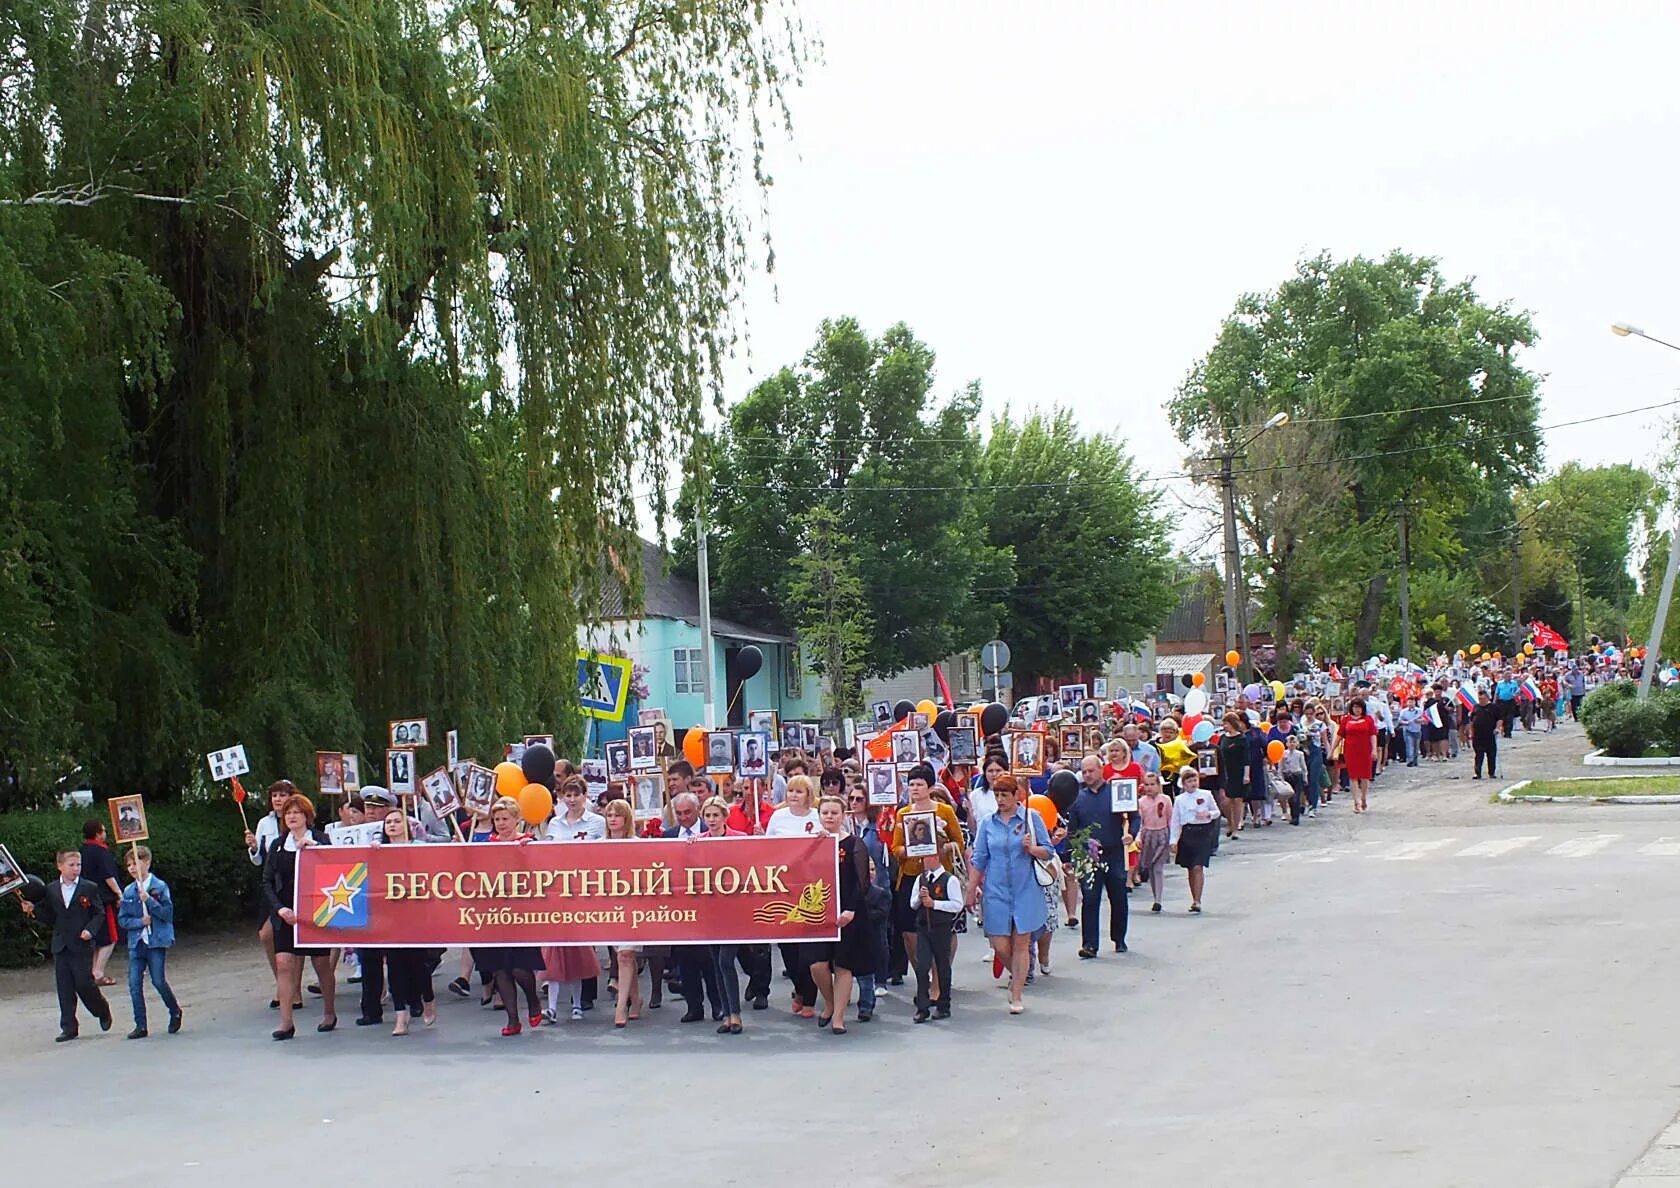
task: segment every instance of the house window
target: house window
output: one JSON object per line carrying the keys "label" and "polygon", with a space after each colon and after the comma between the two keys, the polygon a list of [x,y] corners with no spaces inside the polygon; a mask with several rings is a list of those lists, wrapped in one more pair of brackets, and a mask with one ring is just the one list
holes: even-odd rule
{"label": "house window", "polygon": [[702,649],[694,648],[675,648],[674,653],[674,678],[673,689],[676,694],[701,694],[703,690],[703,673],[704,653]]}

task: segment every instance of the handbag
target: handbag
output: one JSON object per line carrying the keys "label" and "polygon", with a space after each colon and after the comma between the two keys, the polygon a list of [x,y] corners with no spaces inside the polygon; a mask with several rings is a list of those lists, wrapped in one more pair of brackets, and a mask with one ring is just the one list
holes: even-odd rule
{"label": "handbag", "polygon": [[1042,860],[1034,859],[1033,863],[1035,883],[1042,888],[1048,888],[1056,884],[1057,878],[1051,864],[1051,860]]}

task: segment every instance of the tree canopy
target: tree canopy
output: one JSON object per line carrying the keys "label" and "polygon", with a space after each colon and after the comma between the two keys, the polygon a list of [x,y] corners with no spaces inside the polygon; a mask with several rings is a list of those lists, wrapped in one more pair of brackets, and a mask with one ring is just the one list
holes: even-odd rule
{"label": "tree canopy", "polygon": [[534,729],[575,737],[572,660],[578,619],[591,613],[610,555],[633,555],[635,482],[666,456],[686,456],[732,337],[729,310],[751,231],[738,203],[738,178],[760,174],[761,125],[803,57],[799,30],[774,8],[747,0],[639,5],[582,0],[565,8],[356,0],[209,6],[124,0],[19,0],[0,11],[0,376],[0,598],[0,749],[22,787],[35,793],[76,767],[97,787],[168,791],[189,777],[204,750],[242,739],[262,776],[304,772],[316,746],[375,753],[385,719],[419,712],[460,727],[468,754]]}

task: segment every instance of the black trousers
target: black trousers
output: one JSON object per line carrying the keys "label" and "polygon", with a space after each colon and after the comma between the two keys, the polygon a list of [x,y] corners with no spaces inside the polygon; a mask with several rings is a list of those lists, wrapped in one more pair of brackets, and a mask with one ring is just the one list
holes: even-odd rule
{"label": "black trousers", "polygon": [[[430,963],[430,954],[427,950],[394,949],[385,951],[385,961],[388,966],[391,992],[394,1009],[416,1015],[421,1014],[426,1003],[434,1001]],[[366,959],[364,954],[364,992],[367,986]],[[365,993],[363,1003],[364,1015],[367,1009]]]}
{"label": "black trousers", "polygon": [[818,996],[816,986],[810,970],[812,959],[808,950],[811,946],[799,944],[780,944],[780,949],[785,968],[793,982],[795,992],[804,1006],[815,1008]]}
{"label": "black trousers", "polygon": [[1484,757],[1486,761],[1487,775],[1491,778],[1496,775],[1497,734],[1485,739],[1473,736],[1474,766],[1474,774],[1479,777],[1482,773]]}
{"label": "black trousers", "polygon": [[1513,720],[1516,714],[1516,706],[1514,701],[1508,700],[1499,700],[1494,703],[1499,709],[1504,738],[1512,738]]}
{"label": "black trousers", "polygon": [[1103,895],[1106,888],[1110,906],[1110,937],[1114,944],[1125,944],[1129,918],[1127,887],[1128,878],[1125,853],[1121,852],[1116,858],[1110,860],[1105,869],[1095,872],[1090,881],[1081,884],[1081,908],[1080,912],[1083,948],[1098,952],[1100,934],[1099,917]]}
{"label": "black trousers", "polygon": [[91,973],[93,954],[91,946],[84,949],[67,949],[54,954],[54,974],[60,1009],[61,1032],[73,1035],[80,1033],[76,1007],[78,999],[96,1019],[102,1020],[110,1015],[110,1009]]}
{"label": "black trousers", "polygon": [[383,1001],[385,992],[386,976],[385,966],[388,956],[399,951],[378,949],[364,949],[358,947],[356,951],[361,967],[360,1001],[361,1017],[378,1020],[383,1018]]}
{"label": "black trousers", "polygon": [[951,940],[954,918],[950,914],[929,910],[919,913],[917,922],[914,967],[917,987],[915,1001],[918,1012],[928,1011],[930,1003],[930,967],[938,972],[940,995],[936,1005],[945,1010],[950,1009],[952,980],[951,961]]}
{"label": "black trousers", "polygon": [[770,988],[772,960],[769,946],[765,945],[737,946],[735,953],[737,963],[748,979],[743,996],[746,1001],[768,996]]}
{"label": "black trousers", "polygon": [[680,988],[690,1012],[703,1012],[706,999],[710,999],[714,1012],[723,1010],[723,999],[717,976],[712,946],[700,945],[673,945],[678,967]]}

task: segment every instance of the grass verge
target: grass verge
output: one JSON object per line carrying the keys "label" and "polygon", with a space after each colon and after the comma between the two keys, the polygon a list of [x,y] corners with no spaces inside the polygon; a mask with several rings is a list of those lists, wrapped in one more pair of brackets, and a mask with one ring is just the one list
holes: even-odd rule
{"label": "grass verge", "polygon": [[1542,796],[1590,798],[1612,796],[1651,796],[1680,794],[1680,776],[1619,776],[1615,777],[1556,780],[1535,780],[1519,791],[1517,796]]}

